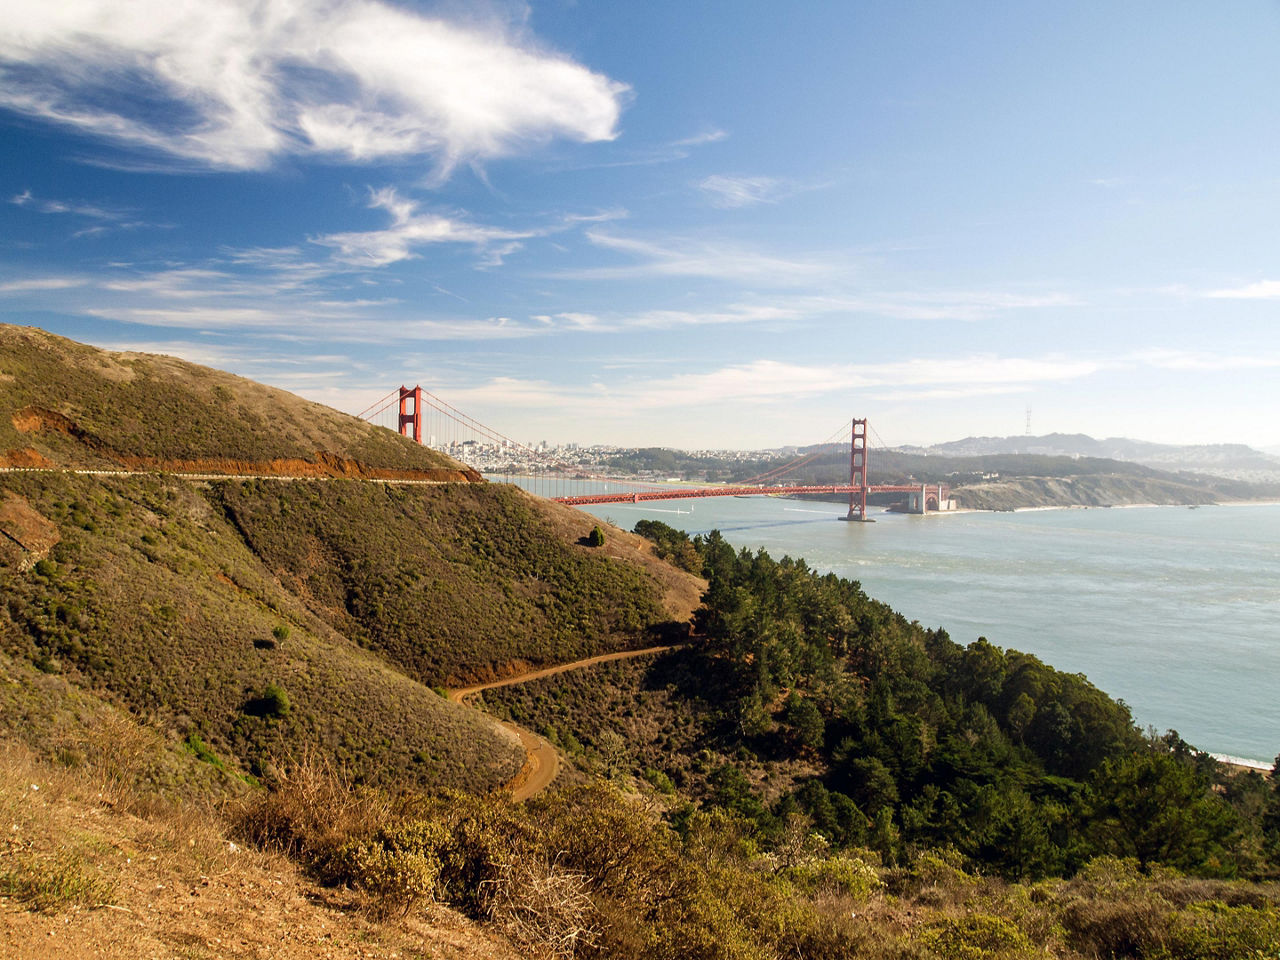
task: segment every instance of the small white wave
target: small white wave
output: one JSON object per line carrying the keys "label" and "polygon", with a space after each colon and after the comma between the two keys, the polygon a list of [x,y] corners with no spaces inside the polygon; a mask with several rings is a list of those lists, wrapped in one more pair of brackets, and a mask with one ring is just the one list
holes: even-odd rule
{"label": "small white wave", "polygon": [[1220,762],[1257,770],[1265,772],[1269,772],[1272,768],[1273,764],[1251,759],[1222,754],[1213,753],[1209,755]]}

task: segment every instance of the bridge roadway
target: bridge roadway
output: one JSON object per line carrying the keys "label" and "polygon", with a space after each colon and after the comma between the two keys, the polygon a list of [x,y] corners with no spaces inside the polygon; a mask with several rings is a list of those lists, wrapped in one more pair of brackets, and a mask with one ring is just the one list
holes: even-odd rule
{"label": "bridge roadway", "polygon": [[[676,487],[620,493],[588,494],[553,498],[558,502],[574,506],[620,503],[637,503],[646,501],[735,496],[822,494],[861,494],[862,486],[841,485],[737,486],[724,486],[693,488]],[[920,493],[922,484],[874,484],[866,487],[867,494],[887,492]]]}

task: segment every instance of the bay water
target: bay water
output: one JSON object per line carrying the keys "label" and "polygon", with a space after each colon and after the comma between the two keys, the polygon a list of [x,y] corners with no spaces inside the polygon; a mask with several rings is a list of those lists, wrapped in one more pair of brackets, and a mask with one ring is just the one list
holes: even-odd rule
{"label": "bay water", "polygon": [[804,559],[813,568],[859,581],[868,594],[929,627],[943,627],[962,645],[983,635],[998,646],[1026,651],[1061,670],[1085,674],[1093,683],[1129,705],[1139,726],[1174,730],[1201,750],[1269,766],[1280,750],[1280,505],[1035,510],[1012,513],[965,512],[916,516],[868,510],[875,523],[840,523],[845,506],[767,497],[728,497],[646,504],[613,504],[583,508],[628,530],[641,518],[656,519],[693,534],[718,529],[733,546]]}

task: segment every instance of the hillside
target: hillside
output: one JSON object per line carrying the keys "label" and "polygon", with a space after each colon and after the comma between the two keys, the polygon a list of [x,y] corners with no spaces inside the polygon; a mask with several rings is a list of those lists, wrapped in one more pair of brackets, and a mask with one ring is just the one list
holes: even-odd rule
{"label": "hillside", "polygon": [[[303,749],[317,751],[362,780],[433,787],[492,788],[514,776],[524,759],[518,743],[474,711],[451,703],[432,688],[644,643],[690,615],[698,594],[696,581],[657,562],[639,538],[617,531],[602,550],[584,547],[591,519],[510,488],[477,482],[459,465],[390,432],[245,380],[168,358],[106,353],[34,330],[0,327],[0,442],[10,459],[45,467],[0,473],[0,649],[29,677],[63,678],[68,696],[88,695],[191,748],[186,753],[246,777],[262,777]],[[311,479],[187,480],[145,469],[176,464],[255,471],[273,467]],[[381,470],[438,483],[399,486],[342,477],[375,475]],[[105,465],[138,470],[136,475],[92,476],[56,469]],[[26,681],[10,691],[17,702],[27,699]]]}
{"label": "hillside", "polygon": [[967,457],[1020,454],[1060,457],[1090,457],[1130,462],[1168,471],[1186,471],[1238,479],[1280,480],[1280,459],[1242,444],[1234,443],[1182,445],[1164,444],[1114,437],[1100,440],[1083,434],[1054,434],[1039,436],[975,437],[924,447],[900,447],[903,453],[949,457]]}
{"label": "hillside", "polygon": [[[0,950],[18,956],[410,956],[756,960],[767,957],[945,960],[1266,957],[1280,933],[1280,786],[1253,772],[1232,775],[1176,736],[1136,731],[1127,707],[1077,676],[982,639],[964,648],[866,596],[859,584],[652,522],[592,539],[593,517],[475,477],[399,436],[232,377],[162,358],[103,353],[43,334],[5,329],[0,415],[12,469],[0,469],[0,789]],[[527,760],[517,737],[443,689],[659,643],[676,648],[483,692],[483,701],[558,744],[565,772],[547,791],[515,804],[509,790]],[[182,419],[141,422],[162,397],[183,398]],[[188,418],[217,425],[204,440],[181,436]],[[126,467],[104,476],[66,467]]]}

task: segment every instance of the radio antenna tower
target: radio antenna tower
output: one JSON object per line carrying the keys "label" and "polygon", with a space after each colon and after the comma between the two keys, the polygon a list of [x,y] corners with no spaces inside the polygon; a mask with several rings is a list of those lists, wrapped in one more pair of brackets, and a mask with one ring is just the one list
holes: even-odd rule
{"label": "radio antenna tower", "polygon": [[1030,405],[1028,404],[1025,411],[1025,435],[1029,437],[1031,434],[1031,417],[1032,409]]}

